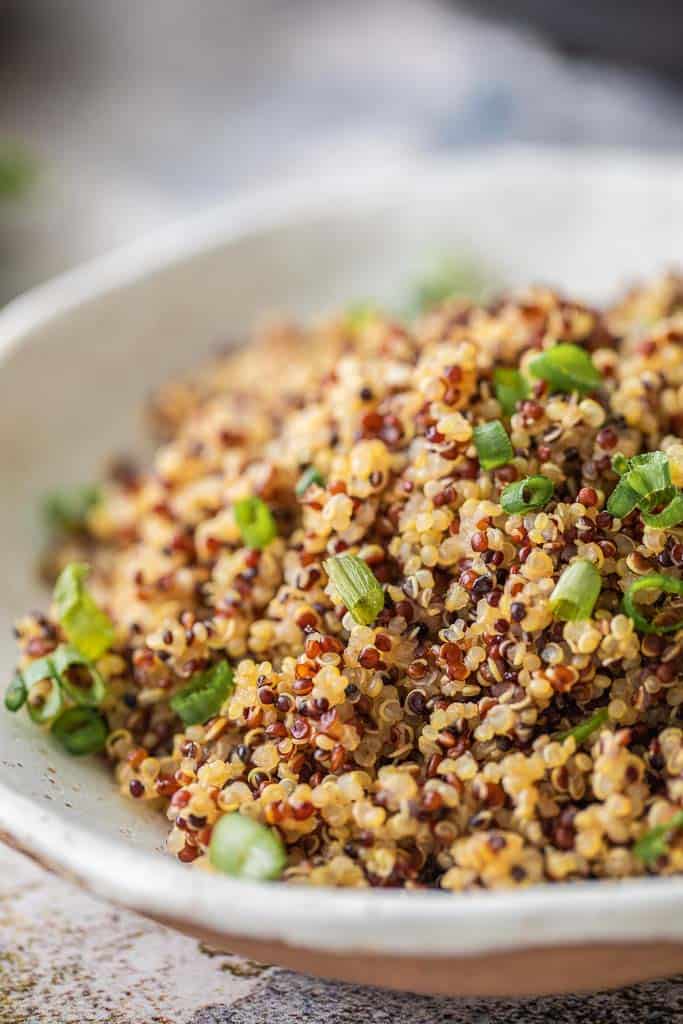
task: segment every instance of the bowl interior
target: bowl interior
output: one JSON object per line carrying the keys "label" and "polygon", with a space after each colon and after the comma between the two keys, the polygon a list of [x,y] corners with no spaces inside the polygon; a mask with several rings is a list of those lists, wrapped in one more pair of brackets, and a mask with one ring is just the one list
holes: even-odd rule
{"label": "bowl interior", "polygon": [[[80,272],[14,304],[0,319],[0,547],[3,578],[0,594],[0,680],[10,678],[15,653],[10,624],[22,610],[44,604],[47,598],[36,582],[34,570],[41,540],[37,509],[41,495],[57,486],[94,479],[102,459],[110,453],[143,448],[140,409],[147,392],[170,374],[203,358],[217,342],[236,340],[262,311],[283,310],[305,316],[370,296],[398,305],[412,279],[438,254],[465,251],[478,257],[508,284],[544,281],[591,300],[601,300],[630,279],[669,267],[680,257],[683,234],[683,192],[679,165],[588,155],[491,153],[445,165],[407,169],[374,175],[361,182],[335,183],[281,191],[170,233],[164,240]],[[23,717],[0,713],[0,784],[106,836],[121,836],[148,848],[158,847],[165,828],[157,817],[116,798],[104,768],[67,757]]]}

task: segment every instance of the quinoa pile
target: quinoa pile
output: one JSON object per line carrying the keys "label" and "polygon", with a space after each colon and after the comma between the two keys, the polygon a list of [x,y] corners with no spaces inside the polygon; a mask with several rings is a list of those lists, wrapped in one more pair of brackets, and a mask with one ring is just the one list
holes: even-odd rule
{"label": "quinoa pile", "polygon": [[[620,478],[612,463],[615,454],[665,453],[673,489],[683,486],[683,281],[673,275],[636,290],[602,313],[540,287],[481,306],[453,299],[408,326],[371,309],[353,312],[305,329],[287,325],[268,328],[248,346],[159,391],[150,410],[161,444],[149,473],[119,463],[78,527],[63,538],[49,561],[54,572],[75,559],[90,563],[89,591],[114,624],[115,640],[95,664],[107,687],[99,708],[106,721],[106,753],[124,796],[157,805],[170,821],[168,850],[182,861],[213,870],[208,850],[217,820],[237,811],[273,830],[286,851],[284,880],[315,885],[425,887],[458,890],[683,871],[683,831],[672,826],[683,805],[683,628],[683,597],[651,590],[637,596],[642,615],[664,628],[649,633],[622,609],[623,596],[633,582],[652,573],[683,578],[683,526],[649,527],[637,506],[619,519],[605,507]],[[346,608],[323,563],[345,553],[359,556],[384,590],[384,607],[369,625],[359,623]],[[206,721],[185,726],[168,701],[201,673],[226,660],[234,671],[233,684],[220,709]],[[560,390],[527,372],[534,357],[565,342],[584,349],[600,379],[598,387]],[[551,597],[563,572],[579,559],[599,573],[599,596],[586,616],[567,620],[554,614]],[[21,674],[65,640],[55,610],[17,621]],[[263,548],[246,546],[234,514],[235,503],[252,495],[269,507],[277,533]],[[554,492],[544,507],[516,514],[502,511],[503,489],[531,475],[549,479]],[[484,471],[472,430],[493,420],[502,422],[514,452],[504,464]],[[496,396],[494,369],[514,368],[528,380],[528,392],[507,413]],[[658,835],[653,856],[638,856],[637,843]]]}

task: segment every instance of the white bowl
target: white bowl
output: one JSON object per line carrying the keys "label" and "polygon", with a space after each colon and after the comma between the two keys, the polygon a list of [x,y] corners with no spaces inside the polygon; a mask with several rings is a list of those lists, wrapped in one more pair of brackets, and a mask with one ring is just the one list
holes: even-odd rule
{"label": "white bowl", "polygon": [[[9,679],[15,655],[10,626],[17,613],[46,601],[36,584],[34,569],[40,538],[35,511],[40,496],[55,485],[93,479],[105,454],[142,445],[138,411],[149,389],[173,372],[202,358],[216,341],[235,338],[264,310],[283,309],[304,315],[368,296],[393,300],[435,253],[466,247],[479,253],[510,284],[544,280],[590,299],[604,299],[626,281],[676,264],[683,250],[683,163],[675,159],[640,159],[620,153],[492,150],[442,163],[417,164],[343,180],[292,185],[252,196],[71,273],[13,302],[0,316],[0,565],[0,667]],[[465,894],[316,890],[276,884],[245,884],[187,869],[160,852],[166,823],[117,796],[109,776],[96,762],[70,759],[21,715],[0,714],[0,837],[102,896],[229,948],[315,972],[426,991],[495,993],[538,992],[615,984],[683,969],[683,878],[540,886],[524,891]]]}

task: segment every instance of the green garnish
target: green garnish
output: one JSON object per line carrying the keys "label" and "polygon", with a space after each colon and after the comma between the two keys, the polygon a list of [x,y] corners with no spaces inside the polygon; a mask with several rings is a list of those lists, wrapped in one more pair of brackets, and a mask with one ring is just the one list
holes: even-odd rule
{"label": "green garnish", "polygon": [[529,371],[533,376],[546,381],[553,391],[570,393],[574,391],[585,393],[595,390],[603,384],[603,378],[594,365],[590,356],[583,348],[571,343],[560,343],[542,352],[529,363]]}
{"label": "green garnish", "polygon": [[277,528],[270,509],[259,497],[249,497],[235,502],[233,510],[234,517],[244,542],[249,548],[263,549],[277,536]]}
{"label": "green garnish", "polygon": [[676,623],[657,625],[648,619],[637,609],[634,598],[641,590],[656,589],[668,593],[679,595],[683,595],[683,581],[660,574],[650,574],[640,577],[631,583],[623,597],[623,610],[633,621],[637,629],[641,632],[660,635],[665,633],[674,632],[683,627],[683,611],[681,611],[681,617]]}
{"label": "green garnish", "polygon": [[295,489],[296,496],[301,498],[312,484],[316,484],[321,487],[325,487],[325,480],[315,466],[311,465],[302,473],[297,482]]}
{"label": "green garnish", "polygon": [[0,200],[18,198],[25,193],[36,177],[36,167],[33,160],[24,149],[17,146],[4,148],[0,153]]}
{"label": "green garnish", "polygon": [[505,415],[510,416],[515,412],[517,402],[528,397],[529,387],[527,382],[520,372],[516,369],[504,367],[497,367],[493,373],[494,391],[497,399],[500,404]]}
{"label": "green garnish", "polygon": [[581,745],[586,739],[608,721],[608,710],[605,706],[597,711],[587,719],[576,726],[559,734],[556,739],[561,742],[570,737],[574,738],[577,747]]}
{"label": "green garnish", "polygon": [[612,459],[612,466],[621,477],[639,497],[651,500],[658,495],[667,494],[672,486],[671,482],[668,456],[663,451],[655,451],[634,456],[627,460],[619,453]]}
{"label": "green garnish", "polygon": [[658,529],[665,528],[672,528],[683,522],[683,495],[679,491],[659,513],[649,513],[645,511],[641,511],[641,516],[644,523],[649,527]]}
{"label": "green garnish", "polygon": [[[94,666],[78,651],[72,646],[63,644],[50,654],[30,663],[23,673],[17,672],[6,693],[5,704],[9,711],[17,711],[25,702],[32,721],[42,724],[55,718],[64,705],[64,693],[77,705],[91,707],[99,706],[106,694],[106,683]],[[47,696],[33,699],[30,692],[35,683],[49,681],[50,687]]]}
{"label": "green garnish", "polygon": [[473,431],[473,439],[481,466],[485,470],[494,469],[509,463],[514,456],[514,451],[509,437],[502,424],[498,419],[476,426]]}
{"label": "green garnish", "polygon": [[17,672],[5,691],[4,703],[7,710],[11,712],[16,712],[23,706],[29,693],[21,673]]}
{"label": "green garnish", "polygon": [[511,514],[524,513],[544,507],[551,498],[554,491],[554,483],[549,479],[541,475],[535,475],[510,484],[505,487],[501,495],[501,506],[504,512]]}
{"label": "green garnish", "polygon": [[651,865],[668,853],[669,842],[673,833],[683,828],[683,811],[679,811],[673,815],[669,821],[661,825],[655,826],[650,829],[641,836],[634,845],[633,854],[647,865]]}
{"label": "green garnish", "polygon": [[43,517],[49,529],[55,532],[77,532],[83,529],[87,521],[88,514],[100,500],[101,493],[98,487],[87,485],[73,488],[69,490],[56,491],[46,497],[43,503]]}
{"label": "green garnish", "polygon": [[52,725],[51,731],[54,736],[71,755],[80,756],[91,754],[104,749],[108,734],[107,724],[103,716],[93,709],[86,707],[74,707],[63,712]]}
{"label": "green garnish", "polygon": [[354,619],[361,625],[371,625],[384,607],[384,591],[372,571],[364,561],[355,555],[345,554],[325,560],[323,566],[334,585],[343,603]]}
{"label": "green garnish", "polygon": [[349,307],[346,312],[344,319],[344,323],[347,329],[353,332],[361,330],[377,319],[378,315],[378,311],[376,306],[370,302],[358,302]]}
{"label": "green garnish", "polygon": [[464,298],[476,301],[481,299],[490,288],[489,274],[479,265],[471,259],[462,256],[457,258],[447,257],[438,261],[431,271],[417,283],[410,311],[417,314],[426,312],[440,305],[447,300],[453,298]]}
{"label": "green garnish", "polygon": [[55,672],[64,691],[77,705],[95,707],[101,703],[106,693],[106,683],[98,671],[80,652],[70,645],[60,645],[50,657]]}
{"label": "green garnish", "polygon": [[267,880],[279,878],[286,865],[286,851],[282,840],[275,830],[239,812],[224,814],[214,826],[209,847],[209,860],[216,869],[232,877],[254,880]]}
{"label": "green garnish", "polygon": [[234,677],[231,665],[226,661],[222,661],[192,678],[190,683],[174,695],[170,702],[170,706],[181,719],[186,726],[203,723],[218,714],[224,702],[234,688]]}
{"label": "green garnish", "polygon": [[[63,696],[57,675],[50,657],[44,657],[32,662],[23,672],[23,678],[28,694],[26,706],[30,717],[36,724],[44,724],[55,718],[63,707]],[[46,695],[37,695],[30,692],[37,683],[44,681],[49,682],[49,689]]]}
{"label": "green garnish", "polygon": [[58,619],[68,639],[88,660],[93,661],[100,657],[113,644],[115,637],[114,627],[108,616],[100,610],[85,586],[85,581],[89,572],[89,566],[81,563],[71,563],[61,573],[56,583],[53,597]]}
{"label": "green garnish", "polygon": [[557,618],[567,621],[589,619],[601,590],[601,576],[596,567],[590,562],[584,559],[577,559],[564,570],[550,597],[550,609]]}
{"label": "green garnish", "polygon": [[[612,467],[620,476],[620,480],[608,500],[607,509],[614,517],[623,518],[635,509],[639,508],[644,523],[653,528],[671,528],[683,521],[683,495],[671,483],[669,459],[663,451],[655,451],[628,458],[618,453],[612,458]],[[664,505],[660,512],[653,511],[660,505]]]}
{"label": "green garnish", "polygon": [[613,516],[620,519],[624,518],[632,512],[638,505],[641,497],[632,489],[623,477],[618,483],[608,499],[606,507],[608,512]]}

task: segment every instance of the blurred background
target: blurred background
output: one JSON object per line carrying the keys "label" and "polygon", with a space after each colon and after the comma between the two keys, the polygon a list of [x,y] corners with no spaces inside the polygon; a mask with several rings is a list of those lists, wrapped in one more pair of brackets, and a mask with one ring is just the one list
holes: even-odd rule
{"label": "blurred background", "polygon": [[0,0],[0,302],[64,268],[186,214],[230,197],[235,191],[301,173],[318,174],[394,161],[406,153],[435,153],[502,143],[606,144],[676,152],[683,145],[683,5],[677,0],[472,0],[467,4],[437,0]]}

